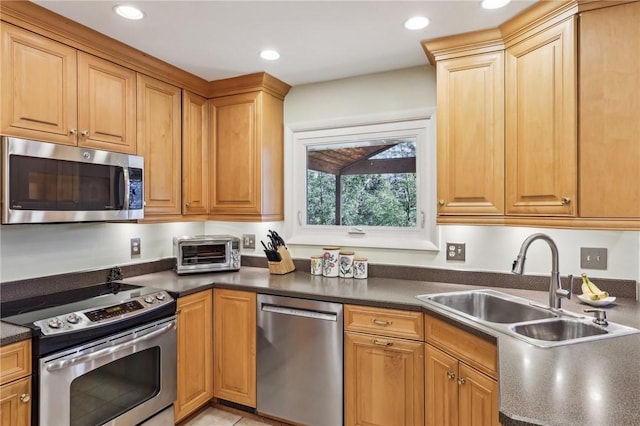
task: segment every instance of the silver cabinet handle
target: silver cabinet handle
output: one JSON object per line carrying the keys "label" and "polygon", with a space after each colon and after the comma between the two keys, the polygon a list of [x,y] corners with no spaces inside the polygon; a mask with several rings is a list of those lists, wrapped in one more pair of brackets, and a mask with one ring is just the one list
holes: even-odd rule
{"label": "silver cabinet handle", "polygon": [[172,321],[162,328],[154,331],[145,335],[114,346],[105,348],[89,354],[66,360],[55,362],[47,365],[47,370],[50,371],[58,370],[78,364],[85,363],[130,347],[142,342],[159,336],[173,329],[176,325],[176,321]]}

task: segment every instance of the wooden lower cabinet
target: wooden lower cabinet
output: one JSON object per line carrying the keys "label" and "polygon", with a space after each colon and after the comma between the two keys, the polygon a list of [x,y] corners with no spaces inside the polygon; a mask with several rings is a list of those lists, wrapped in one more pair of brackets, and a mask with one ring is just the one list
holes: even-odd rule
{"label": "wooden lower cabinet", "polygon": [[31,377],[28,377],[0,386],[0,426],[26,426],[31,424],[30,416],[31,412],[30,394],[31,390]]}
{"label": "wooden lower cabinet", "polygon": [[424,421],[423,395],[424,389],[424,373],[423,350],[424,343],[415,341],[346,332],[345,337],[344,381],[345,403],[345,425],[408,425],[422,425]]}
{"label": "wooden lower cabinet", "polygon": [[0,426],[28,426],[31,422],[31,341],[27,340],[0,347]]}
{"label": "wooden lower cabinet", "polygon": [[250,292],[221,289],[214,289],[214,397],[255,408],[256,402],[256,293]]}
{"label": "wooden lower cabinet", "polygon": [[213,398],[213,371],[212,290],[206,290],[187,296],[179,298],[177,303],[178,315],[178,321],[177,340],[178,344],[177,357],[177,396],[174,406],[175,423],[180,421],[208,402]]}
{"label": "wooden lower cabinet", "polygon": [[467,331],[458,328],[451,324],[427,315],[425,315],[425,396],[426,426],[499,426],[497,368],[497,348],[495,344]]}
{"label": "wooden lower cabinet", "polygon": [[355,305],[344,305],[344,396],[345,400],[344,415],[344,425],[349,426],[362,425],[397,426],[406,425],[424,425],[424,342],[423,315],[419,312]]}

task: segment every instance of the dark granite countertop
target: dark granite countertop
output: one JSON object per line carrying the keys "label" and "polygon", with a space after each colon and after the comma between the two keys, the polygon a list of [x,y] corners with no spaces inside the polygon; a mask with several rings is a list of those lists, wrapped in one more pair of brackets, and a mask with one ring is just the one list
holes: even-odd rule
{"label": "dark granite countertop", "polygon": [[[506,425],[533,424],[569,425],[640,425],[640,369],[637,357],[640,353],[640,334],[625,336],[551,348],[539,348],[466,319],[431,307],[415,298],[416,295],[480,288],[476,286],[372,277],[364,280],[312,276],[307,272],[296,272],[284,275],[271,275],[266,268],[243,267],[240,272],[225,272],[179,276],[172,271],[164,271],[128,278],[125,282],[163,289],[183,296],[214,287],[253,291],[263,293],[383,307],[421,311],[447,317],[465,328],[498,341],[500,405],[500,420]],[[630,298],[618,298],[615,304],[606,308],[608,320],[640,329],[640,303]],[[547,292],[497,287],[498,291],[546,304],[548,300]],[[22,328],[3,324],[0,344],[5,344],[30,337]],[[576,302],[575,298],[570,301],[563,301],[563,308],[579,314],[586,306]]]}

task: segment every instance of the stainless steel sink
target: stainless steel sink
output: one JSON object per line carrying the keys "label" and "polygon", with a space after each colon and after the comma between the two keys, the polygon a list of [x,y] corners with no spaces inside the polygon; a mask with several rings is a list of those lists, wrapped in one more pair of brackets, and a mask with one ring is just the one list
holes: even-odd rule
{"label": "stainless steel sink", "polygon": [[480,320],[496,323],[513,323],[540,319],[558,317],[554,313],[537,308],[527,303],[527,301],[519,301],[515,298],[499,292],[490,290],[480,290],[478,291],[470,291],[440,294],[429,296],[430,295],[416,296],[421,300],[429,300],[434,303],[442,305],[448,309],[464,313]]}
{"label": "stainless steel sink", "polygon": [[563,310],[553,309],[536,304],[530,300],[487,289],[480,289],[457,292],[419,295],[415,297],[429,305],[446,311],[540,347],[551,347],[639,333],[640,330],[611,322],[606,325],[593,324],[593,318]]}
{"label": "stainless steel sink", "polygon": [[510,332],[515,336],[537,346],[547,347],[584,342],[638,333],[640,330],[619,324],[609,322],[606,326],[594,324],[591,317],[571,318],[564,317],[548,320],[534,321],[526,323],[514,324],[509,327]]}
{"label": "stainless steel sink", "polygon": [[552,321],[540,322],[520,324],[513,326],[512,330],[516,333],[529,338],[548,341],[559,341],[582,338],[592,336],[607,334],[608,331],[592,323],[587,323],[575,320],[563,319],[556,319]]}

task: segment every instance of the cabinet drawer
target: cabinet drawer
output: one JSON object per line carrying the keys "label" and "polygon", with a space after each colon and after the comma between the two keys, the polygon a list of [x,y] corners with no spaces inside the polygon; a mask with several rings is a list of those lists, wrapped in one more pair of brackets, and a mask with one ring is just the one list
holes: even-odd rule
{"label": "cabinet drawer", "polygon": [[31,374],[31,341],[28,340],[23,341],[0,347],[0,384],[4,384],[14,380]]}
{"label": "cabinet drawer", "polygon": [[423,340],[424,333],[423,322],[423,314],[419,312],[406,311],[362,306],[344,305],[344,324],[345,330],[394,337],[416,340]]}
{"label": "cabinet drawer", "polygon": [[425,323],[426,341],[455,356],[466,363],[477,368],[491,377],[497,379],[497,349],[496,344],[461,329],[455,326],[425,314]]}

